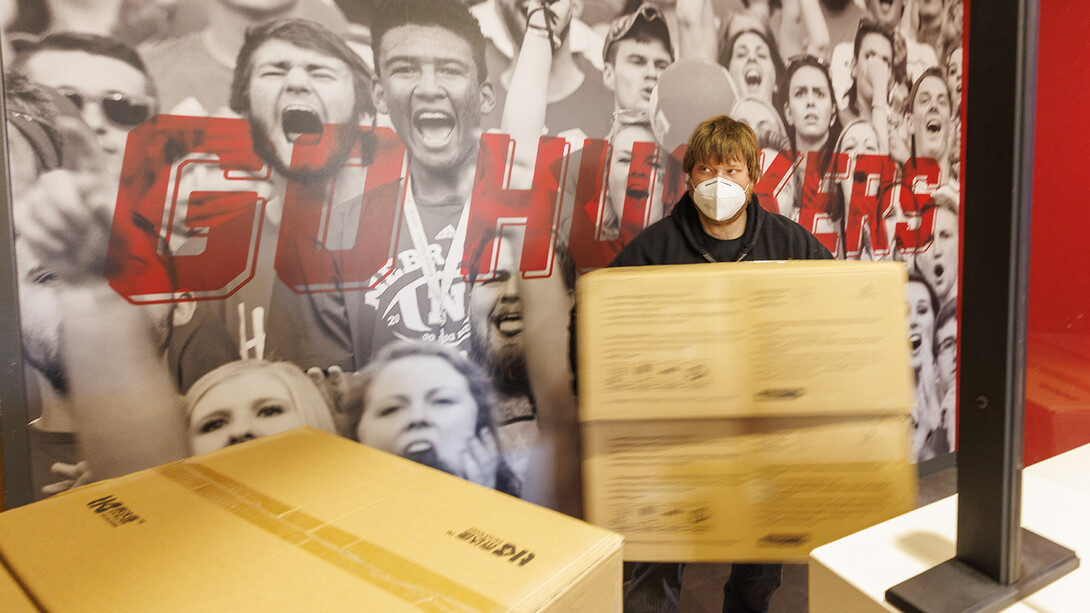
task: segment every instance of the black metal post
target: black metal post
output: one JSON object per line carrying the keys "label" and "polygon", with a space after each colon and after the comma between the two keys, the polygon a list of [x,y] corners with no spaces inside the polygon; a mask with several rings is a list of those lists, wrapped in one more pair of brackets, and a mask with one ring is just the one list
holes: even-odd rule
{"label": "black metal post", "polygon": [[970,19],[966,138],[963,284],[961,293],[963,310],[958,473],[959,508],[957,554],[964,561],[1005,585],[1018,579],[1018,566],[1024,410],[1024,378],[1035,98],[1038,0],[1001,0],[971,12]]}

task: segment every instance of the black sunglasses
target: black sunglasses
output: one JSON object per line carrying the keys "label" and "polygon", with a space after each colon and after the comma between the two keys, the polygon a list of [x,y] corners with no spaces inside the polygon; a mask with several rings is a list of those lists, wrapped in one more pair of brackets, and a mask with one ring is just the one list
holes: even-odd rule
{"label": "black sunglasses", "polygon": [[98,103],[107,119],[120,127],[131,128],[139,125],[151,117],[152,113],[153,103],[150,98],[123,94],[118,92],[101,94],[97,96],[86,94],[70,88],[58,88],[59,92],[75,105],[81,112],[88,100],[93,100]]}

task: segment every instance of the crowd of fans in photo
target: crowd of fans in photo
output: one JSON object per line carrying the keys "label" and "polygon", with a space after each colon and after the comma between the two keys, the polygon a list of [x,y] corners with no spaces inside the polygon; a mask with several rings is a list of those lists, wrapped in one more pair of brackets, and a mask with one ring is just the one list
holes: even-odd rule
{"label": "crowd of fans in photo", "polygon": [[[683,190],[679,152],[665,150],[657,123],[659,76],[683,59],[719,66],[733,98],[720,112],[750,123],[760,140],[765,178],[755,189],[763,207],[802,223],[839,259],[903,260],[908,265],[912,358],[917,380],[914,451],[920,461],[949,452],[954,442],[963,10],[961,0],[482,0],[333,1],[329,0],[13,0],[1,3],[19,293],[33,420],[30,426],[35,488],[39,496],[303,425],[333,432],[569,513],[580,514],[578,421],[568,359],[568,321],[576,273],[591,268],[564,242],[586,215],[606,244],[622,244],[641,228],[663,217]],[[252,169],[232,174],[195,162],[178,181],[191,192],[252,191],[257,196],[246,281],[217,295],[206,295],[182,260],[211,250],[213,229],[193,195],[171,222],[116,214],[121,190],[146,179],[125,159],[130,133],[156,116],[231,118],[245,124]],[[572,170],[596,138],[610,143],[598,201],[577,203],[576,171],[559,182],[567,203],[556,218],[553,276],[520,276],[517,255],[531,232],[508,228],[477,242],[466,238],[483,134],[509,134],[515,143],[509,186],[524,189],[534,180],[540,136],[563,137]],[[369,281],[356,280],[349,257],[360,226],[393,207],[389,259]],[[296,188],[319,192],[329,211],[321,244],[292,232],[285,196]],[[158,270],[171,289],[154,300],[126,300],[109,283],[108,271],[135,267]],[[312,169],[292,161],[299,139],[334,124],[362,127]],[[407,152],[403,175],[377,189],[368,182],[368,150],[384,148],[383,129],[394,134]],[[282,258],[318,257],[323,276],[304,280],[322,292],[299,292],[276,275]],[[130,261],[117,262],[116,219],[130,223]]]}

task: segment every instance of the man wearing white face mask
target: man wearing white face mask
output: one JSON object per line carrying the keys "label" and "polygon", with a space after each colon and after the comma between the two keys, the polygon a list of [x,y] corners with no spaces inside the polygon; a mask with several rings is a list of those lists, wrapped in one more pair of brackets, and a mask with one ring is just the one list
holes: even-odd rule
{"label": "man wearing white face mask", "polygon": [[[752,190],[761,177],[757,136],[748,125],[723,115],[702,122],[692,134],[683,161],[689,188],[668,216],[645,229],[616,256],[609,266],[637,266],[761,260],[832,259],[832,255],[810,232],[787,218],[764,209]],[[636,562],[625,595],[624,609],[626,613],[678,611],[684,563],[646,563]],[[730,576],[724,587],[723,613],[767,611],[772,595],[780,584],[782,564],[733,564]]]}
{"label": "man wearing white face mask", "polygon": [[760,179],[759,145],[755,133],[748,125],[724,115],[701,122],[691,136],[682,166],[687,175],[689,188],[667,217],[645,229],[617,255],[610,266],[632,266],[751,260],[832,259],[830,252],[807,230],[783,216],[766,210],[753,193],[753,187]]}

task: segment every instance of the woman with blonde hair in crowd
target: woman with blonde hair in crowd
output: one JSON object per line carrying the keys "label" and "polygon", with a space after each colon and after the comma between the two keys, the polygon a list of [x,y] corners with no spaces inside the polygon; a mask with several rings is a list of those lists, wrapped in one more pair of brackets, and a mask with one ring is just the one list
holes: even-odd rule
{"label": "woman with blonde hair in crowd", "polygon": [[188,426],[187,437],[190,452],[195,455],[302,426],[308,426],[332,433],[338,432],[327,400],[312,380],[293,363],[261,360],[240,360],[225,364],[209,372],[196,381],[185,396],[185,408]]}
{"label": "woman with blonde hair in crowd", "polygon": [[[837,234],[837,254],[850,259],[875,259],[873,242],[875,238],[868,229],[861,229],[866,234],[860,239],[861,247],[848,251],[845,238],[846,228],[850,226],[853,213],[853,196],[865,193],[871,177],[862,167],[856,168],[861,156],[878,156],[885,158],[880,152],[880,138],[872,123],[858,118],[846,125],[833,146],[833,160],[844,158],[843,172],[837,172],[838,177],[826,210],[833,221]],[[884,220],[878,219],[878,211],[869,207],[866,199],[860,198],[854,203],[856,215],[870,215],[870,220],[877,223]],[[888,234],[894,228],[888,227],[883,230]],[[868,254],[863,256],[861,251]]]}

